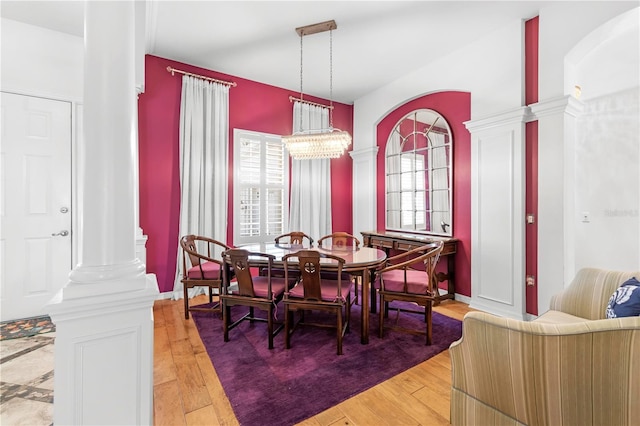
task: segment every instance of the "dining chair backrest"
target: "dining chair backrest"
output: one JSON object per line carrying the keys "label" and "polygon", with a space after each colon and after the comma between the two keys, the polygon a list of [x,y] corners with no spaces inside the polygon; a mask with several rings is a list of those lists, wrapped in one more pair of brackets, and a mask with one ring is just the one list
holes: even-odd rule
{"label": "dining chair backrest", "polygon": [[318,240],[318,247],[324,248],[339,249],[358,249],[360,245],[360,240],[355,236],[346,232],[336,232],[324,236]]}
{"label": "dining chair backrest", "polygon": [[[237,294],[241,296],[256,297],[251,267],[257,264],[257,258],[263,258],[261,264],[266,263],[266,278],[271,281],[271,270],[275,256],[266,253],[250,252],[246,250],[237,248],[227,250],[223,254],[223,258],[236,277],[238,288]],[[269,290],[267,298],[271,298],[271,286],[268,286]],[[254,258],[253,265],[250,258]]]}
{"label": "dining chair backrest", "polygon": [[335,280],[339,283],[336,287],[337,293],[335,297],[342,300],[345,297],[341,293],[342,270],[345,262],[344,258],[328,253],[322,253],[315,250],[300,250],[300,251],[283,256],[286,271],[298,269],[300,278],[299,283],[303,286],[304,292],[304,299],[322,301],[322,280],[321,271],[324,263],[320,260],[331,261],[337,265],[337,269],[330,268],[337,271],[337,276]]}
{"label": "dining chair backrest", "polygon": [[288,233],[277,236],[275,239],[276,244],[285,243],[300,245],[308,244],[308,247],[313,247],[314,239],[310,236],[303,232],[299,231],[294,231]]}

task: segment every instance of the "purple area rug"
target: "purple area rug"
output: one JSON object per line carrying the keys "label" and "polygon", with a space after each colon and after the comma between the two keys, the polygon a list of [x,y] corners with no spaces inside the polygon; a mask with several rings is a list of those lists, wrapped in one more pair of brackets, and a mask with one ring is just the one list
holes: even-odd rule
{"label": "purple area rug", "polygon": [[[345,335],[343,342],[343,355],[337,356],[335,330],[307,326],[297,328],[291,339],[291,350],[284,349],[284,330],[276,336],[273,350],[267,349],[266,323],[259,322],[251,324],[247,321],[230,331],[230,342],[223,342],[222,320],[220,315],[203,312],[193,312],[192,317],[240,424],[249,426],[258,425],[291,425],[315,415],[448,349],[450,344],[461,337],[462,322],[433,312],[433,345],[424,345],[424,337],[386,329],[383,340],[378,337],[378,314],[372,314],[370,318],[370,336],[368,346],[360,343],[360,305],[353,305],[351,331]],[[425,327],[420,315],[400,313],[400,324],[416,328]],[[232,307],[232,318],[237,318],[247,311],[242,307]],[[389,321],[395,321],[395,311],[390,311]],[[278,321],[282,321],[283,313],[279,305]],[[311,313],[316,318],[327,314]]]}

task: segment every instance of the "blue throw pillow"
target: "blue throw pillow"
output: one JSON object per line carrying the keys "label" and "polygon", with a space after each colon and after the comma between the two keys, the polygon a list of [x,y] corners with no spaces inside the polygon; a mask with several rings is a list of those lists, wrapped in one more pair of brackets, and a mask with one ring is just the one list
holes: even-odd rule
{"label": "blue throw pillow", "polygon": [[634,277],[633,277],[623,283],[613,294],[609,300],[606,310],[606,317],[609,318],[640,316],[640,282]]}

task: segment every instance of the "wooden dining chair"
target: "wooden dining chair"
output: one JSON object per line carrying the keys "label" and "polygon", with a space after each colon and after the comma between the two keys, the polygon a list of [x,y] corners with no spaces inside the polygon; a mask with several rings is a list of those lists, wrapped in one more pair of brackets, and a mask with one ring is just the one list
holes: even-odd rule
{"label": "wooden dining chair", "polygon": [[[290,270],[297,269],[299,278],[295,286],[285,293],[283,301],[285,312],[285,346],[288,350],[291,346],[291,337],[298,326],[305,325],[334,328],[336,329],[337,348],[337,355],[343,354],[342,344],[345,333],[349,330],[351,315],[351,290],[352,284],[351,280],[342,280],[342,269],[346,260],[338,256],[313,250],[301,250],[295,253],[288,254],[283,257],[287,278]],[[336,318],[335,324],[330,324],[305,320],[305,311],[323,311],[335,314]],[[332,269],[336,270],[336,280],[322,278],[321,273],[323,269],[328,268],[320,259],[333,261]],[[299,319],[296,323],[294,312],[299,312]]]}
{"label": "wooden dining chair", "polygon": [[[211,238],[189,234],[180,238],[180,245],[182,249],[182,277],[185,317],[185,319],[189,319],[189,311],[198,311],[221,312],[221,307],[219,299],[214,305],[213,300],[214,290],[219,297],[222,293],[223,282],[222,271],[222,257],[218,258],[223,251],[230,249],[228,245]],[[207,287],[210,307],[194,306],[189,307],[189,299],[188,290],[195,287]]]}
{"label": "wooden dining chair", "polygon": [[399,316],[401,312],[414,313],[424,315],[425,327],[424,331],[404,327],[397,324],[387,324],[386,328],[409,333],[425,335],[426,339],[426,345],[432,345],[432,303],[438,290],[435,269],[443,248],[443,241],[436,241],[389,258],[386,263],[376,274],[376,279],[379,283],[379,335],[381,339],[384,334],[385,320],[388,316],[391,302],[395,301],[406,302],[412,302],[425,308],[423,312],[409,307],[395,309]]}
{"label": "wooden dining chair", "polygon": [[299,231],[295,231],[284,234],[275,237],[275,244],[285,243],[299,245],[304,246],[306,242],[307,247],[313,247],[314,239],[310,236],[303,232]]}
{"label": "wooden dining chair", "polygon": [[361,243],[359,239],[355,236],[346,232],[334,232],[334,233],[326,235],[320,238],[317,243],[319,248],[342,249],[358,249]]}
{"label": "wooden dining chair", "polygon": [[[360,240],[355,236],[346,232],[339,231],[321,237],[318,241],[318,247],[333,250],[357,250],[360,246]],[[347,280],[352,280],[354,284],[354,303],[358,304],[358,289],[360,285],[360,277],[345,273],[344,272],[342,279]],[[329,271],[323,273],[325,278],[331,279],[335,279],[335,272]]]}
{"label": "wooden dining chair", "polygon": [[[274,349],[273,338],[285,327],[282,323],[276,326],[274,318],[277,305],[282,299],[287,286],[284,278],[273,277],[271,272],[275,255],[253,252],[242,249],[234,248],[223,252],[222,257],[225,263],[224,274],[234,273],[237,283],[237,289],[224,288],[221,298],[222,304],[224,341],[229,342],[229,331],[244,321],[258,322],[266,322],[268,331],[268,349]],[[232,323],[231,314],[231,306],[248,306],[250,311]],[[267,275],[265,277],[251,271],[257,271],[256,266],[266,264]],[[259,317],[255,315],[255,307],[266,312],[266,317]]]}

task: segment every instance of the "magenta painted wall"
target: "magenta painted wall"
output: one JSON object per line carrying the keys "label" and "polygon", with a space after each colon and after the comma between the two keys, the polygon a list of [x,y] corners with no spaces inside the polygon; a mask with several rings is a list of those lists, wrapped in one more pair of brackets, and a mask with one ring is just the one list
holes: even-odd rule
{"label": "magenta painted wall", "polygon": [[[385,229],[385,150],[388,137],[392,129],[403,116],[414,110],[424,108],[435,110],[445,118],[451,127],[453,138],[453,221],[454,237],[458,239],[456,258],[456,293],[471,297],[471,269],[470,265],[471,245],[471,172],[470,167],[471,161],[470,134],[463,123],[470,120],[471,102],[470,92],[445,91],[422,96],[406,103],[387,115],[377,126],[377,144],[379,148],[377,160],[377,229]],[[446,262],[440,262],[441,266]]]}
{"label": "magenta painted wall", "polygon": [[[206,76],[237,83],[237,87],[231,87],[229,97],[230,165],[233,164],[233,128],[276,134],[289,134],[292,130],[292,104],[289,100],[290,95],[299,96],[299,93],[153,56],[147,55],[145,61],[145,91],[139,98],[140,214],[140,225],[147,236],[147,272],[157,274],[160,292],[167,292],[173,289],[178,249],[180,194],[179,171],[179,126],[181,86],[181,75],[173,76],[166,70],[167,66]],[[334,231],[352,232],[352,160],[348,154],[339,159],[331,160],[332,179],[332,218]],[[353,106],[334,102],[334,126],[353,135]],[[229,176],[229,217],[227,243],[232,244],[233,217],[232,210],[233,190],[232,171]],[[327,100],[310,97],[305,95],[305,99],[327,104]]]}

